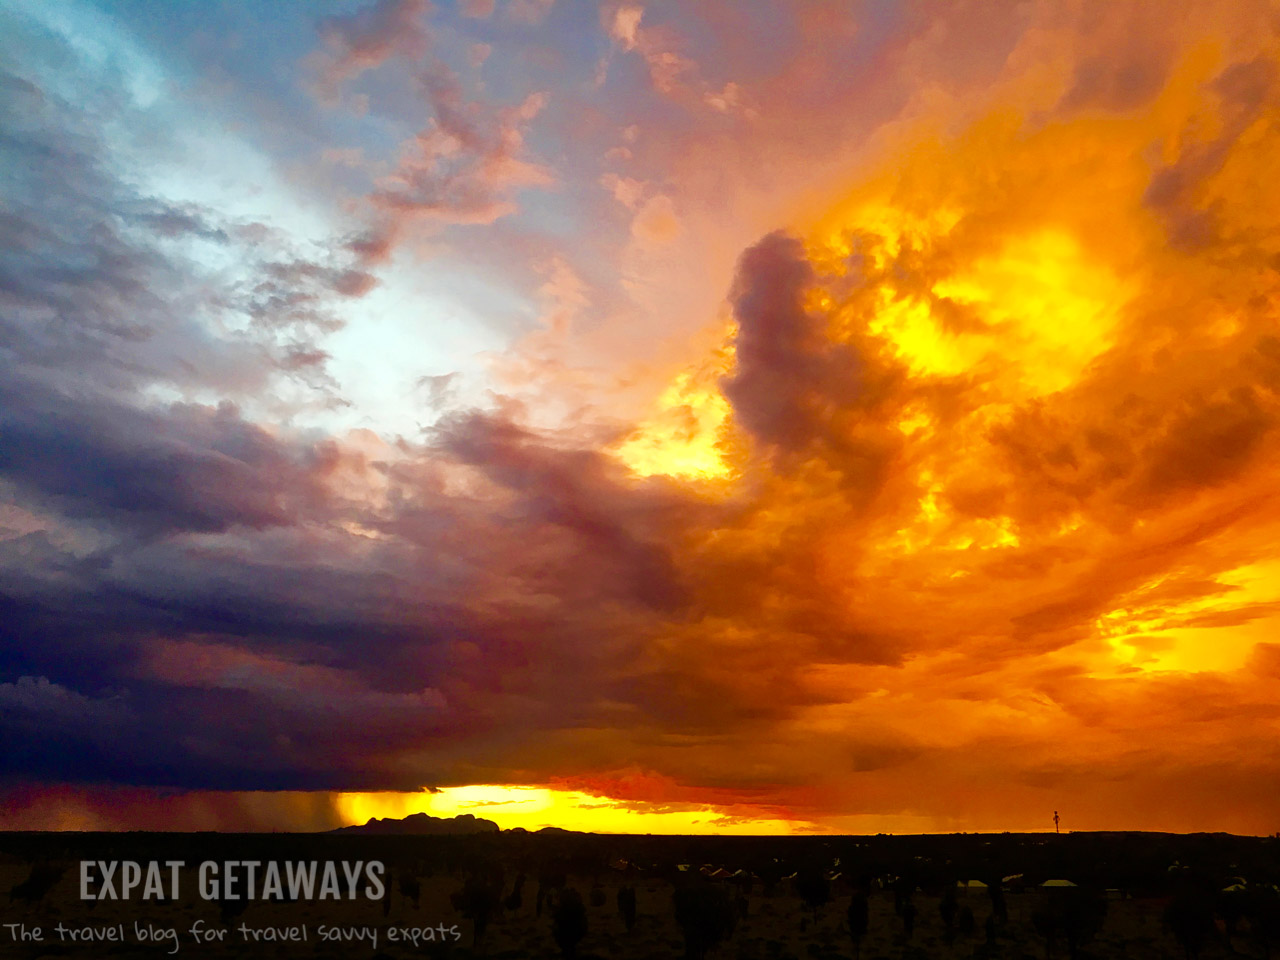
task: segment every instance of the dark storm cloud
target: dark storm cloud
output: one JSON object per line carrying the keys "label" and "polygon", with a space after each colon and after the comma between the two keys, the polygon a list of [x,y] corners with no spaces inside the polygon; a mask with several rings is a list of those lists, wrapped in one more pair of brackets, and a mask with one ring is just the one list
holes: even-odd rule
{"label": "dark storm cloud", "polygon": [[474,466],[516,497],[505,521],[518,529],[524,528],[531,540],[551,543],[560,561],[556,594],[582,591],[584,595],[629,597],[660,609],[676,610],[681,604],[683,591],[667,538],[681,513],[686,523],[691,519],[689,502],[674,491],[636,494],[619,485],[619,469],[595,449],[556,450],[525,429],[498,417],[473,414],[450,422],[442,432],[441,447],[463,462]]}
{"label": "dark storm cloud", "polygon": [[[901,436],[888,425],[888,417],[908,400],[902,367],[883,355],[883,347],[864,335],[837,340],[831,336],[829,312],[810,305],[817,278],[799,239],[775,232],[742,253],[730,299],[738,325],[735,371],[723,380],[723,394],[732,403],[736,420],[756,438],[766,456],[776,458],[779,469],[792,469],[815,456],[839,472],[845,493],[854,501],[865,503],[881,490],[890,464],[901,445]],[[851,257],[849,275],[840,283],[841,294],[856,300],[859,289],[873,279],[863,257]],[[894,264],[889,269],[903,270],[904,264]]]}
{"label": "dark storm cloud", "polygon": [[789,450],[804,449],[823,437],[829,422],[823,388],[829,378],[831,344],[820,329],[820,320],[806,311],[803,299],[814,277],[800,241],[782,234],[771,234],[744,253],[740,261],[738,277],[731,297],[739,325],[736,347],[737,368],[723,388],[744,426],[765,443]]}
{"label": "dark storm cloud", "polygon": [[413,790],[423,777],[403,779],[389,759],[467,722],[468,710],[455,708],[424,680],[431,668],[430,629],[419,623],[409,626],[368,599],[380,586],[367,576],[336,575],[318,563],[302,570],[159,544],[144,547],[116,544],[83,566],[47,546],[42,561],[28,545],[6,541],[4,554],[16,549],[27,581],[12,576],[6,557],[0,556],[0,607],[5,615],[3,672],[16,680],[0,690],[4,735],[23,747],[6,755],[4,774],[70,782],[106,781],[226,789],[375,789],[388,781]]}
{"label": "dark storm cloud", "polygon": [[421,785],[419,779],[398,779],[378,762],[386,753],[413,748],[431,729],[424,719],[440,708],[434,699],[376,696],[288,702],[240,689],[193,690],[134,683],[126,694],[93,699],[41,678],[21,677],[16,683],[0,685],[0,711],[6,734],[16,746],[0,762],[0,781],[30,779],[52,782],[134,784],[214,790],[282,790],[381,789],[390,781],[399,789],[412,790]]}
{"label": "dark storm cloud", "polygon": [[67,516],[98,517],[144,535],[194,531],[224,531],[238,525],[260,528],[295,523],[303,501],[321,496],[310,475],[322,452],[286,449],[258,427],[244,421],[229,402],[214,408],[178,404],[162,412],[138,409],[110,401],[63,394],[31,380],[0,381],[0,474],[21,488],[50,500]]}
{"label": "dark storm cloud", "polygon": [[[344,499],[333,484],[348,464],[338,447],[276,441],[230,408],[178,407],[148,413],[44,392],[40,404],[27,395],[20,414],[6,408],[6,467],[18,506],[47,527],[2,543],[0,586],[5,615],[3,667],[21,692],[41,691],[50,703],[119,705],[111,740],[102,727],[41,722],[28,698],[4,715],[5,730],[26,744],[4,767],[10,777],[217,789],[410,789],[448,774],[466,737],[596,722],[599,681],[634,655],[653,615],[679,613],[685,589],[670,549],[673,528],[706,512],[673,487],[659,482],[628,490],[616,467],[594,450],[566,448],[497,416],[472,415],[444,425],[433,448],[405,450],[398,468],[365,463],[363,468],[390,479],[394,493],[384,510]],[[482,501],[431,492],[430,472],[444,466],[490,485]],[[341,529],[349,521],[381,534],[373,541]],[[428,749],[437,752],[433,764],[406,761]]]}
{"label": "dark storm cloud", "polygon": [[[429,629],[386,610],[387,572],[316,555],[305,531],[324,529],[344,505],[326,483],[340,456],[331,440],[275,433],[247,420],[238,404],[258,402],[289,381],[326,403],[338,402],[325,373],[324,335],[341,326],[334,304],[367,294],[376,281],[347,254],[302,244],[277,227],[153,195],[125,130],[152,144],[158,166],[173,145],[121,82],[74,74],[76,53],[32,21],[14,20],[23,30],[4,39],[9,68],[0,75],[0,161],[7,173],[0,188],[0,635],[0,705],[6,745],[3,776],[54,780],[257,786],[373,784],[379,776],[345,772],[338,743],[371,757],[401,731],[430,731],[443,715],[444,701],[425,685],[379,687],[377,680],[403,673],[403,650]],[[310,664],[317,666],[325,699],[291,696],[275,681]],[[351,669],[360,643],[383,644],[365,674]],[[204,663],[209,655],[223,657],[213,674],[186,673],[178,662]]]}

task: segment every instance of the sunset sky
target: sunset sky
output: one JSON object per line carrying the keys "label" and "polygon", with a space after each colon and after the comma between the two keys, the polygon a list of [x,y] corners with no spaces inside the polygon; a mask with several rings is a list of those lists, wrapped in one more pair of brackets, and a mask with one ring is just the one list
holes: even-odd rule
{"label": "sunset sky", "polygon": [[324,829],[381,815],[473,813],[512,826],[645,832],[836,833],[1050,830],[1057,809],[1064,829],[1280,832],[1280,7],[1268,0],[868,0],[861,2],[487,0],[168,3],[161,0],[0,0],[0,828]]}

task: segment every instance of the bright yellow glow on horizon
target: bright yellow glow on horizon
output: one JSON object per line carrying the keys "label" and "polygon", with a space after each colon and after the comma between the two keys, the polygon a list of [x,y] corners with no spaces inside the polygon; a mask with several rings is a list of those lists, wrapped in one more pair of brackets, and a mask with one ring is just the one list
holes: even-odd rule
{"label": "bright yellow glow on horizon", "polygon": [[651,804],[615,800],[579,792],[520,785],[472,785],[429,792],[404,793],[400,792],[343,793],[336,795],[335,805],[344,824],[363,824],[371,818],[402,818],[420,812],[436,817],[454,817],[465,813],[496,822],[501,829],[521,827],[532,831],[551,826],[584,832],[642,834],[782,835],[821,832],[808,822],[744,815],[723,807],[682,804]]}

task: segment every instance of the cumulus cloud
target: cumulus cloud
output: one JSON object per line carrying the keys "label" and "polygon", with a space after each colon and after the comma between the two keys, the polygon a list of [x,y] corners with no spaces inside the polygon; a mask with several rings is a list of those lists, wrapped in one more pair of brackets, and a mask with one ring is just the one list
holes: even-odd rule
{"label": "cumulus cloud", "polygon": [[[375,214],[366,234],[353,240],[347,248],[369,264],[382,263],[401,239],[410,220],[423,220],[436,224],[487,224],[516,211],[515,195],[527,188],[548,186],[554,179],[549,170],[526,155],[525,138],[529,123],[546,107],[547,93],[531,92],[515,105],[498,105],[468,93],[463,81],[442,54],[435,51],[425,22],[434,9],[427,2],[380,1],[351,15],[323,20],[319,29],[323,46],[316,58],[320,77],[315,90],[322,102],[335,103],[340,85],[395,58],[411,64],[422,99],[432,116],[428,126],[401,144],[391,170],[376,177],[369,199]],[[509,16],[535,24],[551,8],[549,3],[508,5]],[[468,46],[468,63],[473,70],[485,62],[493,47],[477,42]],[[485,18],[492,14],[492,6],[470,4],[461,11],[468,17]],[[358,275],[350,276],[348,287],[358,283]]]}
{"label": "cumulus cloud", "polygon": [[670,197],[663,195],[657,195],[644,202],[638,210],[632,222],[632,234],[645,245],[660,246],[667,244],[679,235],[681,226],[674,204]]}
{"label": "cumulus cloud", "polygon": [[433,122],[402,148],[401,160],[396,170],[379,181],[372,203],[392,215],[418,217],[445,223],[487,224],[516,210],[512,196],[521,189],[551,184],[553,177],[547,169],[524,156],[524,129],[544,107],[547,95],[533,92],[518,105],[498,108],[466,99],[457,75],[439,60],[420,76],[421,86],[434,113]]}
{"label": "cumulus cloud", "polygon": [[707,80],[698,61],[686,53],[689,43],[677,28],[668,23],[648,24],[643,5],[627,3],[619,4],[611,3],[601,7],[601,20],[611,39],[624,51],[638,53],[644,63],[654,90],[664,96],[694,108],[709,107],[721,113],[740,111],[753,118],[756,111],[746,103],[743,91],[737,82],[727,81],[720,84],[718,89]]}
{"label": "cumulus cloud", "polygon": [[314,91],[323,102],[335,106],[339,101],[342,86],[396,56],[416,59],[424,56],[431,42],[423,22],[435,8],[426,0],[379,0],[348,15],[326,18],[318,24],[323,47],[312,59],[316,77]]}

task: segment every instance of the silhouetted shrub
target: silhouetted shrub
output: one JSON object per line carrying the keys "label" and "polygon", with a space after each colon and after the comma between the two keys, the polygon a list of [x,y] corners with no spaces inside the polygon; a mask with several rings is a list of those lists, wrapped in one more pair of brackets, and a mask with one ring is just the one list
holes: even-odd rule
{"label": "silhouetted shrub", "polygon": [[414,876],[408,873],[402,873],[399,878],[398,883],[398,889],[401,896],[413,902],[415,909],[420,907],[421,888],[419,880]]}
{"label": "silhouetted shrub", "polygon": [[1007,904],[1002,884],[999,878],[994,878],[989,882],[988,891],[992,906],[993,915],[997,923],[1001,925],[1006,924],[1008,919]]}
{"label": "silhouetted shrub", "polygon": [[1217,913],[1222,919],[1224,932],[1228,948],[1234,950],[1231,941],[1236,934],[1240,920],[1245,916],[1247,908],[1247,895],[1245,890],[1224,890],[1219,893],[1217,900]]}
{"label": "silhouetted shrub", "polygon": [[1080,948],[1094,938],[1101,929],[1107,910],[1107,901],[1101,892],[1089,887],[1070,887],[1047,892],[1040,907],[1032,913],[1032,924],[1045,941],[1047,957],[1051,957],[1054,943],[1060,939],[1065,940],[1071,960],[1077,960]]}
{"label": "silhouetted shrub", "polygon": [[518,911],[521,907],[523,902],[523,888],[526,881],[526,874],[520,873],[517,877],[511,894],[507,896],[503,902],[504,908],[509,911],[514,912]]}
{"label": "silhouetted shrub", "polygon": [[544,871],[540,876],[536,899],[535,914],[540,917],[542,913],[544,904],[551,892],[563,889],[566,883],[566,874],[559,871]]}
{"label": "silhouetted shrub", "polygon": [[905,906],[910,902],[914,894],[916,887],[915,881],[907,877],[898,877],[893,884],[895,915],[902,917]]}
{"label": "silhouetted shrub", "polygon": [[917,909],[914,903],[908,900],[902,909],[903,934],[905,940],[909,942],[913,936],[916,917]]}
{"label": "silhouetted shrub", "polygon": [[462,890],[451,895],[451,902],[454,907],[463,917],[471,920],[473,924],[473,948],[482,943],[490,918],[499,904],[499,892],[485,878],[474,876],[466,881]]}
{"label": "silhouetted shrub", "polygon": [[1248,891],[1245,909],[1245,915],[1249,922],[1252,936],[1266,959],[1271,957],[1273,947],[1280,942],[1280,896],[1273,888],[1256,888]]}
{"label": "silhouetted shrub", "polygon": [[939,912],[945,928],[945,940],[949,945],[952,941],[954,936],[956,914],[958,909],[957,899],[954,884],[946,890],[939,904]]}
{"label": "silhouetted shrub", "polygon": [[1210,899],[1201,891],[1183,890],[1171,900],[1164,911],[1164,922],[1182,949],[1187,960],[1197,960],[1206,942],[1213,936],[1215,929],[1213,910]]}
{"label": "silhouetted shrub", "polygon": [[1037,933],[1044,941],[1046,958],[1052,959],[1054,945],[1062,936],[1061,918],[1051,910],[1047,904],[1043,904],[1032,912],[1031,917],[1032,924]]}
{"label": "silhouetted shrub", "polygon": [[576,957],[578,944],[587,932],[587,918],[585,906],[579,893],[570,887],[560,891],[553,913],[553,937],[563,956],[569,960]]}
{"label": "silhouetted shrub", "polygon": [[67,865],[44,862],[38,862],[33,865],[27,878],[21,883],[11,888],[9,896],[11,903],[17,900],[22,900],[33,904],[42,901],[48,892],[56,885],[67,869]]}
{"label": "silhouetted shrub", "polygon": [[869,920],[869,908],[867,896],[863,893],[858,893],[853,896],[848,907],[847,918],[850,933],[853,943],[855,960],[860,956],[861,942],[868,932]]}
{"label": "silhouetted shrub", "polygon": [[732,934],[737,919],[727,890],[723,887],[702,883],[694,883],[676,888],[673,899],[675,918],[684,935],[687,960],[702,960],[708,952]]}
{"label": "silhouetted shrub", "polygon": [[795,881],[795,891],[810,909],[816,912],[830,900],[830,882],[825,873],[819,869],[808,869],[799,873]]}
{"label": "silhouetted shrub", "polygon": [[634,886],[627,885],[619,889],[616,895],[618,909],[628,933],[633,930],[636,919],[636,894]]}

